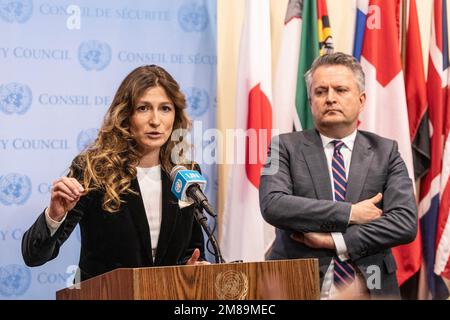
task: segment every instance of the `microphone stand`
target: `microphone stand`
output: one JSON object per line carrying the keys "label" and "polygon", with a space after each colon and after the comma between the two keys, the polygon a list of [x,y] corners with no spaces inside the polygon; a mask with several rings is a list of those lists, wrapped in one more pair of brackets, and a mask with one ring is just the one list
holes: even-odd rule
{"label": "microphone stand", "polygon": [[194,205],[194,216],[198,223],[200,224],[207,235],[212,244],[214,250],[215,260],[216,263],[225,263],[225,261],[222,256],[219,246],[216,239],[212,233],[211,229],[209,227],[207,220],[207,218],[203,212],[203,208],[198,208],[197,205]]}

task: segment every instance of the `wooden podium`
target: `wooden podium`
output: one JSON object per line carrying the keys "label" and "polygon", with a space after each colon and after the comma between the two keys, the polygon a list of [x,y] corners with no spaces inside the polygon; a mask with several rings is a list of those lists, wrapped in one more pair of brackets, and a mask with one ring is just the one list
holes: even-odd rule
{"label": "wooden podium", "polygon": [[279,260],[249,263],[231,263],[191,266],[182,266],[118,269],[84,281],[75,286],[61,290],[56,293],[56,300],[200,300],[238,300],[269,300],[273,299],[286,300],[292,299],[299,300],[320,299],[319,271],[317,259],[296,259],[294,260]]}

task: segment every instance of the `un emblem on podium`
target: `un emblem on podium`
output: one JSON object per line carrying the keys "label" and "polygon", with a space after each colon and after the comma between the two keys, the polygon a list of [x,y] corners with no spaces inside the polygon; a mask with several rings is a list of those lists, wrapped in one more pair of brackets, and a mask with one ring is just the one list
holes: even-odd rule
{"label": "un emblem on podium", "polygon": [[17,0],[13,1],[9,0],[0,0],[0,18],[5,21],[9,23],[15,23],[13,22],[22,23],[28,21],[32,14],[33,10],[33,4],[31,0]]}
{"label": "un emblem on podium", "polygon": [[225,300],[242,300],[246,299],[248,292],[248,279],[246,275],[242,272],[230,270],[228,271],[222,272],[217,275],[215,281],[215,289],[218,299]]}

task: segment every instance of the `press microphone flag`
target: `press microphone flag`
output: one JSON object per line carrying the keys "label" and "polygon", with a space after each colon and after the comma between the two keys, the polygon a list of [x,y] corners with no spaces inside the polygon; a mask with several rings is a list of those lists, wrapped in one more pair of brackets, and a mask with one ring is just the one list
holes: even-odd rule
{"label": "press microphone flag", "polygon": [[203,192],[205,189],[207,181],[197,170],[187,170],[187,168],[183,166],[175,166],[171,171],[170,175],[172,182],[172,186],[171,190],[178,200],[186,201],[193,200],[196,205],[194,208],[193,213],[195,218],[200,224],[207,235],[214,249],[214,254],[216,263],[225,263],[216,239],[208,224],[208,220],[204,214],[203,209],[214,218],[216,215],[213,208],[206,197]]}

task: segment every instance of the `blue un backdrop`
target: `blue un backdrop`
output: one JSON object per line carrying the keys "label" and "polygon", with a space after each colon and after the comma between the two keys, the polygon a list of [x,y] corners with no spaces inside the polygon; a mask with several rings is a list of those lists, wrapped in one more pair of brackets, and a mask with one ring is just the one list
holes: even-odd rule
{"label": "blue un backdrop", "polygon": [[[58,258],[41,267],[29,268],[25,266],[21,254],[21,237],[49,202],[52,181],[65,174],[73,157],[89,144],[96,135],[103,117],[121,80],[135,67],[146,64],[158,64],[167,69],[181,85],[188,102],[188,112],[201,132],[216,127],[216,1],[208,0],[77,1],[49,0],[0,0],[0,299],[54,299],[56,291],[65,287],[74,277],[74,265],[78,264],[80,236],[78,227],[63,246]],[[205,176],[208,180],[207,196],[215,204],[217,189],[216,165],[205,164],[199,159]],[[212,141],[195,141],[196,151],[211,147]]]}

